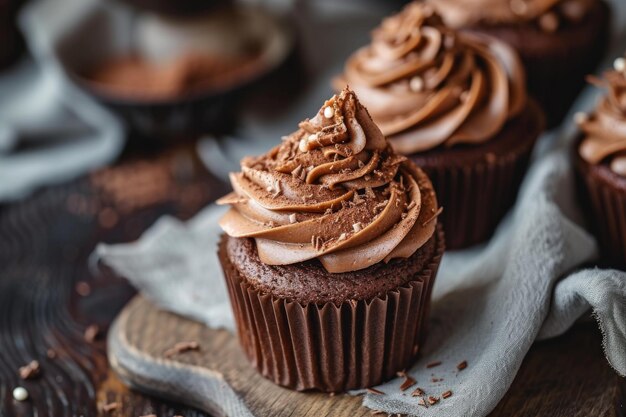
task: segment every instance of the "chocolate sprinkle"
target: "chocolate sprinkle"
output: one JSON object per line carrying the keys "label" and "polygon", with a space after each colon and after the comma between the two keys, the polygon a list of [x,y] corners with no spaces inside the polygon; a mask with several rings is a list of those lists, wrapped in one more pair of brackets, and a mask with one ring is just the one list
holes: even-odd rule
{"label": "chocolate sprinkle", "polygon": [[460,371],[465,369],[466,367],[467,369],[467,361],[464,360],[457,365],[457,369]]}
{"label": "chocolate sprinkle", "polygon": [[366,391],[372,394],[381,395],[385,395],[385,393],[375,388],[366,388]]}
{"label": "chocolate sprinkle", "polygon": [[34,360],[28,364],[24,366],[19,368],[19,372],[20,378],[24,380],[33,379],[40,375],[40,366],[38,361]]}
{"label": "chocolate sprinkle", "polygon": [[84,333],[84,340],[89,343],[93,343],[97,338],[100,332],[99,326],[94,324],[92,324],[87,327]]}
{"label": "chocolate sprinkle", "polygon": [[417,381],[415,379],[403,372],[403,375],[400,375],[405,378],[403,382],[400,387],[400,391],[404,391],[416,384]]}
{"label": "chocolate sprinkle", "polygon": [[175,355],[175,354],[182,353],[189,351],[196,351],[200,349],[199,343],[195,341],[185,341],[176,343],[173,347],[166,350],[163,355],[166,358],[168,358]]}
{"label": "chocolate sprinkle", "polygon": [[429,363],[426,365],[426,368],[431,368],[441,365],[442,362],[440,361],[437,361]]}
{"label": "chocolate sprinkle", "polygon": [[445,399],[446,399],[452,396],[452,392],[453,391],[449,390],[447,391],[442,394],[442,398]]}
{"label": "chocolate sprinkle", "polygon": [[116,410],[121,407],[121,404],[118,402],[111,402],[113,403],[108,403],[103,405],[101,409],[105,412],[110,412]]}

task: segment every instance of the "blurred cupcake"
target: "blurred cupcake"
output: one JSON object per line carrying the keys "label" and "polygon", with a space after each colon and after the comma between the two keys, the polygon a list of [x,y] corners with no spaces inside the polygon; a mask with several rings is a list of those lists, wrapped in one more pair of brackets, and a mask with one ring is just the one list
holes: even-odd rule
{"label": "blurred cupcake", "polygon": [[615,62],[615,69],[605,73],[603,80],[592,78],[593,84],[608,89],[608,94],[602,97],[594,111],[590,114],[580,113],[576,114],[576,120],[582,133],[581,138],[576,144],[575,162],[578,171],[583,205],[587,210],[589,221],[599,241],[602,257],[612,265],[622,268],[626,267],[626,72],[626,59],[618,58]]}
{"label": "blurred cupcake", "polygon": [[455,249],[466,247],[486,240],[513,203],[528,163],[532,148],[544,124],[542,112],[526,95],[523,67],[514,51],[507,45],[489,36],[459,32],[447,28],[428,5],[412,2],[400,13],[388,18],[373,32],[371,44],[355,52],[347,61],[344,74],[334,81],[336,88],[346,84],[354,89],[396,151],[409,157],[430,176],[444,210],[442,217],[448,248]]}
{"label": "blurred cupcake", "polygon": [[394,153],[353,92],[347,89],[326,101],[315,117],[301,122],[297,131],[284,138],[282,143],[264,155],[242,159],[242,172],[230,174],[234,191],[217,202],[232,206],[220,223],[225,232],[219,247],[219,255],[229,290],[241,344],[246,354],[263,375],[280,385],[299,390],[313,389],[335,392],[380,384],[411,364],[424,337],[432,287],[444,247],[443,235],[436,219],[440,211],[431,183],[425,173],[405,158]]}
{"label": "blurred cupcake", "polygon": [[[165,16],[143,11],[134,16],[132,11],[119,6],[104,16],[90,16],[86,21],[100,19],[101,23],[91,32],[74,41],[82,47],[88,46],[95,50],[79,60],[71,59],[70,67],[79,77],[80,84],[123,117],[132,130],[150,138],[224,132],[231,127],[236,103],[243,89],[273,72],[286,60],[293,46],[289,31],[279,19],[265,11],[251,6],[234,5],[212,8],[205,13],[188,16]],[[118,33],[117,37],[110,37],[111,32]]]}
{"label": "blurred cupcake", "polygon": [[447,25],[456,29],[464,28],[493,36],[510,44],[518,51],[527,71],[529,92],[537,99],[546,112],[549,126],[553,126],[559,123],[567,112],[576,96],[584,85],[584,76],[592,71],[600,61],[608,43],[609,27],[609,9],[603,0],[424,0],[440,13]]}

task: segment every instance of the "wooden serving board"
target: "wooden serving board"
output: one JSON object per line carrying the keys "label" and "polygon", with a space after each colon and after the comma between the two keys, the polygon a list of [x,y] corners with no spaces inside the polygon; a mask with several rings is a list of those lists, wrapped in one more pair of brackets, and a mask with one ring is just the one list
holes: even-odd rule
{"label": "wooden serving board", "polygon": [[[282,388],[263,378],[251,365],[240,348],[236,336],[227,331],[211,329],[201,324],[161,310],[139,295],[131,301],[120,314],[109,331],[108,350],[110,365],[127,384],[139,390],[185,403],[217,416],[233,417],[254,416],[316,416],[371,416],[371,410],[361,406],[361,398],[347,395],[331,395],[319,393],[302,393]],[[197,341],[200,345],[200,351],[187,351],[165,359],[164,352],[180,341]]]}
{"label": "wooden serving board", "polygon": [[[296,392],[279,387],[265,379],[252,367],[239,347],[237,338],[227,331],[210,329],[201,324],[161,310],[141,296],[137,296],[122,311],[110,329],[108,339],[108,352],[110,365],[127,384],[140,391],[180,402],[217,416],[236,417],[247,416],[315,416],[356,417],[372,415],[372,411],[362,406],[360,397]],[[564,336],[548,341],[535,344],[527,356],[510,390],[493,412],[492,416],[516,416],[585,417],[594,416],[617,417],[624,415],[624,381],[611,370],[602,354],[600,336],[595,323],[591,321],[578,324]],[[164,352],[180,341],[197,341],[200,345],[200,351],[189,351],[166,358]]]}

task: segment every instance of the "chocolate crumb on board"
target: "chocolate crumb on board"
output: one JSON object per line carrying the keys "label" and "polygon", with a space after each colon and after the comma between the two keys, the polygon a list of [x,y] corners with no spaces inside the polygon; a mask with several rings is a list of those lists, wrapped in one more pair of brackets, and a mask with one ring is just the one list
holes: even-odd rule
{"label": "chocolate crumb on board", "polygon": [[443,378],[432,378],[431,381],[435,383],[438,382],[440,382],[444,380]]}
{"label": "chocolate crumb on board", "polygon": [[417,381],[409,375],[404,371],[401,371],[396,374],[400,377],[404,377],[404,380],[400,387],[400,390],[403,391],[407,390],[407,389],[416,384]]}
{"label": "chocolate crumb on board", "polygon": [[450,390],[446,391],[441,395],[443,399],[446,399],[452,396],[452,392],[453,391]]}
{"label": "chocolate crumb on board", "polygon": [[457,369],[460,371],[465,369],[466,367],[467,369],[467,361],[464,360],[457,365]]}
{"label": "chocolate crumb on board", "polygon": [[85,297],[91,294],[91,287],[87,282],[83,281],[78,281],[75,286],[76,291],[80,296]]}
{"label": "chocolate crumb on board", "polygon": [[422,406],[426,408],[428,408],[428,405],[425,399],[424,398],[420,398],[418,401],[418,405]]}
{"label": "chocolate crumb on board", "polygon": [[102,410],[105,412],[110,412],[116,410],[121,407],[121,404],[118,402],[113,402],[109,403],[102,405]]}
{"label": "chocolate crumb on board", "polygon": [[440,361],[433,361],[435,362],[431,362],[426,365],[426,368],[432,368],[441,365],[442,362]]}
{"label": "chocolate crumb on board", "polygon": [[84,333],[84,340],[89,343],[93,343],[96,339],[98,336],[100,332],[99,326],[94,324],[92,324],[87,327]]}
{"label": "chocolate crumb on board", "polygon": [[199,343],[195,341],[184,341],[176,343],[173,347],[168,349],[164,352],[163,356],[167,358],[179,353],[183,353],[189,351],[196,351],[200,349]]}
{"label": "chocolate crumb on board", "polygon": [[433,405],[439,402],[439,397],[429,396],[428,399],[428,403],[431,405]]}
{"label": "chocolate crumb on board", "polygon": [[385,395],[385,393],[375,388],[366,388],[366,391],[372,394],[381,395]]}
{"label": "chocolate crumb on board", "polygon": [[411,396],[415,397],[418,396],[422,396],[426,393],[420,388],[418,386],[411,394]]}
{"label": "chocolate crumb on board", "polygon": [[21,379],[26,380],[35,378],[40,375],[40,370],[41,372],[40,366],[38,361],[33,360],[28,364],[19,368],[19,375]]}

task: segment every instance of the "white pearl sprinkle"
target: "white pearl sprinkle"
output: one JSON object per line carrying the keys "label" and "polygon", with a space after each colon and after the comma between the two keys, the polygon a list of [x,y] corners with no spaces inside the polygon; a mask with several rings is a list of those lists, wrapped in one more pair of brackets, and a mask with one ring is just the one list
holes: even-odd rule
{"label": "white pearl sprinkle", "polygon": [[21,387],[17,387],[13,390],[12,394],[14,399],[18,401],[25,401],[29,396],[28,392],[25,388]]}
{"label": "white pearl sprinkle", "polygon": [[331,106],[327,106],[324,110],[324,117],[328,119],[331,119],[334,115],[334,110]]}
{"label": "white pearl sprinkle", "polygon": [[615,59],[613,66],[616,71],[622,72],[626,70],[626,59],[625,59],[622,57]]}
{"label": "white pearl sprinkle", "polygon": [[575,112],[574,119],[575,123],[580,124],[585,123],[588,119],[588,117],[586,113],[582,112],[577,112],[576,114]]}
{"label": "white pearl sprinkle", "polygon": [[415,92],[419,92],[423,90],[424,86],[424,82],[422,78],[419,76],[416,76],[412,77],[409,83],[409,86],[411,90]]}

